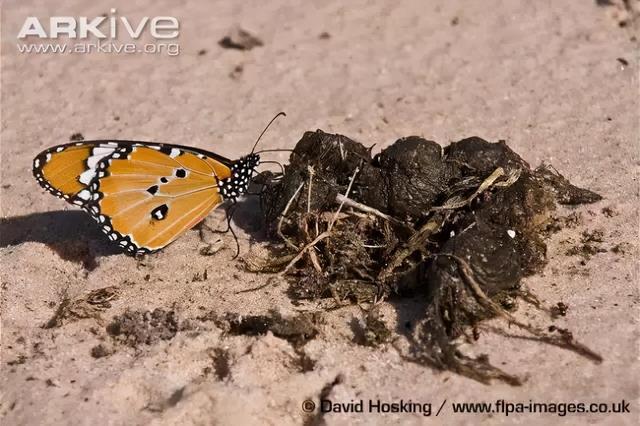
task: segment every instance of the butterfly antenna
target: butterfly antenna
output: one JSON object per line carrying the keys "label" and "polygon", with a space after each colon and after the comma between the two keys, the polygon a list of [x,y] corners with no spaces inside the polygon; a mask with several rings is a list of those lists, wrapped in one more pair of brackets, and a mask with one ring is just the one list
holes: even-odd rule
{"label": "butterfly antenna", "polygon": [[277,148],[279,149],[267,149],[258,151],[255,153],[259,154],[267,152],[290,152],[295,153],[295,150],[293,149]]}
{"label": "butterfly antenna", "polygon": [[284,168],[282,164],[280,162],[276,161],[271,161],[271,160],[269,161],[262,161],[261,164],[274,164],[278,165],[281,171],[281,174],[284,175]]}
{"label": "butterfly antenna", "polygon": [[261,138],[270,126],[278,117],[282,116],[286,116],[286,113],[282,112],[280,112],[274,116],[264,129],[257,139],[255,143],[251,152],[251,154],[253,154],[257,145]]}

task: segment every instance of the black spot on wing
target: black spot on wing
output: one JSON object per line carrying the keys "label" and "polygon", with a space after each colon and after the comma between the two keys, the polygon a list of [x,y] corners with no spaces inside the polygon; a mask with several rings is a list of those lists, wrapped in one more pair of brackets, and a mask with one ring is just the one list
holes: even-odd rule
{"label": "black spot on wing", "polygon": [[158,185],[154,185],[150,187],[146,190],[152,195],[155,195],[157,192],[159,188]]}
{"label": "black spot on wing", "polygon": [[185,170],[180,168],[181,169],[177,169],[175,172],[176,177],[181,178],[185,178],[186,176],[186,172]]}
{"label": "black spot on wing", "polygon": [[157,220],[161,220],[165,219],[168,211],[168,205],[164,204],[157,207],[151,211],[151,215],[152,219]]}

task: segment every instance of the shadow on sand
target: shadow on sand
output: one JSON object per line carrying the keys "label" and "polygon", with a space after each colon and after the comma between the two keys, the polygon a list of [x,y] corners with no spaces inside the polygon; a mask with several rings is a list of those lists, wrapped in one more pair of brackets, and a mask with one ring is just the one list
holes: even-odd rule
{"label": "shadow on sand", "polygon": [[101,232],[94,221],[83,211],[54,211],[0,219],[0,247],[15,246],[27,242],[37,242],[45,244],[57,253],[62,259],[82,263],[86,269],[93,270],[97,265],[96,258],[122,253],[119,247],[109,242],[105,235]]}
{"label": "shadow on sand", "polygon": [[[119,247],[109,241],[89,215],[79,210],[36,213],[0,219],[0,247],[16,246],[26,242],[38,242],[46,245],[58,254],[62,259],[83,264],[86,269],[91,270],[97,268],[97,258],[123,253]],[[265,238],[262,228],[263,220],[258,197],[252,196],[239,201],[233,214],[233,225],[236,229],[240,228],[247,233],[252,241],[259,241]],[[228,206],[219,206],[222,210]]]}

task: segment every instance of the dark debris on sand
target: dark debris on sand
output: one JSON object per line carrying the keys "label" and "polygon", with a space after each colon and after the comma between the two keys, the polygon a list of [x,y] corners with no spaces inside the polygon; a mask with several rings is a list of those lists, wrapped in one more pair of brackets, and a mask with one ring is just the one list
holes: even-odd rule
{"label": "dark debris on sand", "polygon": [[[510,313],[519,297],[536,304],[535,298],[519,288],[522,277],[541,271],[546,262],[545,235],[561,226],[553,214],[557,204],[572,205],[595,202],[602,198],[596,193],[573,185],[550,165],[533,169],[503,141],[492,143],[474,136],[442,147],[435,142],[414,136],[402,138],[373,157],[369,148],[344,136],[318,131],[305,133],[296,146],[280,180],[266,179],[262,199],[267,226],[273,241],[268,259],[249,256],[245,259],[249,270],[269,272],[278,271],[289,279],[291,297],[299,299],[331,298],[338,303],[376,302],[388,298],[425,294],[425,317],[413,328],[414,358],[441,369],[449,369],[484,382],[494,378],[518,385],[519,380],[490,365],[485,357],[474,359],[466,357],[457,350],[454,340],[483,319],[501,317],[544,342],[568,348],[598,361],[599,356],[570,338],[549,335],[515,320]],[[374,337],[368,344],[378,344],[378,337]]]}
{"label": "dark debris on sand", "polygon": [[305,313],[301,313],[295,316],[289,317],[282,316],[279,312],[273,310],[264,315],[241,316],[234,314],[227,314],[213,319],[216,325],[229,334],[234,335],[247,335],[252,336],[263,335],[270,331],[275,336],[287,340],[295,347],[303,345],[310,340],[316,337],[318,333],[318,324],[320,320],[319,315]]}
{"label": "dark debris on sand", "polygon": [[246,50],[250,50],[256,47],[263,46],[263,42],[260,38],[241,28],[236,26],[231,29],[228,34],[221,39],[218,43],[221,47],[228,49]]}
{"label": "dark debris on sand", "polygon": [[150,311],[127,311],[121,315],[114,317],[112,322],[107,327],[107,332],[118,342],[133,347],[137,347],[141,345],[151,345],[161,340],[170,340],[177,334],[179,324],[177,316],[174,311],[166,311],[160,308]]}

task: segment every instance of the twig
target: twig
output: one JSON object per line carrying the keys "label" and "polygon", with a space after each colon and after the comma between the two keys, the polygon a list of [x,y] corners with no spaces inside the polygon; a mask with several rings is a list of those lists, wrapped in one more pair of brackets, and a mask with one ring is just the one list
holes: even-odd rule
{"label": "twig", "polygon": [[322,273],[322,268],[315,252],[313,249],[307,250],[312,263],[312,264],[318,273]]}
{"label": "twig", "polygon": [[348,207],[354,208],[366,213],[372,214],[381,218],[399,225],[405,224],[401,221],[376,209],[363,204],[353,200],[349,198],[342,194],[337,194],[336,201],[342,203]]}
{"label": "twig", "polygon": [[322,240],[330,236],[330,231],[325,231],[319,235],[310,243],[300,250],[298,254],[292,259],[281,273],[283,275],[299,260],[300,260],[306,251]]}
{"label": "twig", "polygon": [[312,187],[314,172],[314,167],[310,165],[308,165],[309,177],[308,193],[307,202],[307,213],[310,213]]}
{"label": "twig", "polygon": [[431,219],[414,234],[409,239],[404,246],[397,250],[391,260],[387,262],[387,266],[382,270],[378,276],[377,281],[383,283],[394,271],[397,268],[401,265],[404,260],[417,250],[418,250],[422,247],[429,237],[439,231],[446,218],[440,222],[435,217]]}
{"label": "twig", "polygon": [[461,258],[450,254],[442,253],[434,256],[445,256],[454,260],[460,269],[463,279],[469,286],[477,298],[488,308],[497,315],[506,319],[511,323],[528,332],[543,342],[569,349],[589,358],[598,363],[602,361],[602,357],[584,345],[572,339],[561,340],[548,335],[543,331],[530,325],[520,322],[508,312],[503,309],[486,295],[474,277],[471,268],[467,262]]}
{"label": "twig", "polygon": [[[331,235],[331,231],[339,215],[344,203],[341,203],[338,209],[334,215],[332,220],[327,230],[316,237],[312,242],[308,244],[303,248],[299,252],[289,263],[281,273],[283,275],[287,273],[293,266],[296,262],[302,258],[306,251],[314,247],[317,243]],[[351,189],[352,185],[359,170],[357,166],[352,176],[346,191],[345,197],[347,197]]]}
{"label": "twig", "polygon": [[[328,230],[330,232],[335,223],[345,203],[345,200],[343,199],[340,204],[338,209],[329,225]],[[345,193],[345,198],[347,198],[351,190],[354,181],[356,176],[359,171],[359,167],[356,167],[348,185],[347,189]]]}
{"label": "twig", "polygon": [[297,196],[303,187],[304,183],[300,183],[298,187],[295,192],[289,200],[280,216],[280,219],[278,223],[277,230],[278,235],[282,238],[285,243],[292,248],[297,250],[299,248],[295,244],[288,239],[282,232],[282,224],[287,213],[293,201]]}
{"label": "twig", "polygon": [[273,282],[273,277],[269,277],[266,283],[262,285],[248,289],[237,291],[233,294],[239,294],[257,291],[262,289],[272,284]]}
{"label": "twig", "polygon": [[[315,172],[314,166],[308,165],[309,177],[308,193],[307,202],[307,214],[311,213],[310,212],[311,201],[312,189],[313,179]],[[316,217],[315,224],[315,236],[319,235],[319,228],[317,219]],[[314,265],[318,264],[317,259],[315,259]],[[314,261],[313,257],[311,261]]]}
{"label": "twig", "polygon": [[[460,208],[470,204],[476,197],[485,191],[495,183],[497,179],[498,179],[505,174],[504,169],[498,166],[490,176],[485,179],[472,195],[465,199],[462,199],[458,196],[454,196],[449,199],[441,206],[432,207],[430,211],[445,210],[451,210]],[[509,176],[509,182],[513,176]],[[516,176],[519,177],[519,172]]]}

